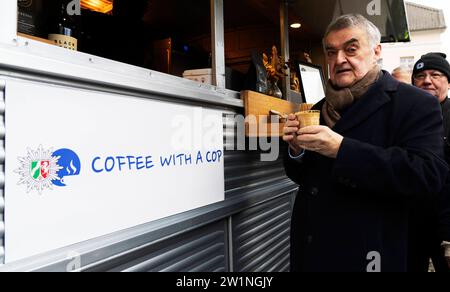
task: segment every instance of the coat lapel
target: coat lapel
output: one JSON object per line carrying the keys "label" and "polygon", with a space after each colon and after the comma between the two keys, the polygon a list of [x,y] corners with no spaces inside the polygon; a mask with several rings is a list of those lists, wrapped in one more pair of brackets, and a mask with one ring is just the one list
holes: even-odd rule
{"label": "coat lapel", "polygon": [[366,120],[383,106],[391,100],[388,92],[394,92],[398,89],[399,82],[392,78],[388,73],[383,71],[383,74],[380,78],[356,104],[352,105],[340,120],[336,124],[333,130],[339,133],[343,133],[353,128]]}

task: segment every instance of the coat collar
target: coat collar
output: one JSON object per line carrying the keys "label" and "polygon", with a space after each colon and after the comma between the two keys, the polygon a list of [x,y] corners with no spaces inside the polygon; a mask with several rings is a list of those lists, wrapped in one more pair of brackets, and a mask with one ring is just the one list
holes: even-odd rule
{"label": "coat collar", "polygon": [[382,70],[382,74],[378,81],[372,86],[369,89],[363,97],[346,111],[344,115],[336,124],[333,130],[340,133],[347,131],[365,121],[379,109],[391,100],[389,93],[396,92],[400,83],[396,80],[388,73]]}
{"label": "coat collar", "polygon": [[450,114],[450,99],[447,97],[441,104],[441,105],[444,115],[446,114]]}

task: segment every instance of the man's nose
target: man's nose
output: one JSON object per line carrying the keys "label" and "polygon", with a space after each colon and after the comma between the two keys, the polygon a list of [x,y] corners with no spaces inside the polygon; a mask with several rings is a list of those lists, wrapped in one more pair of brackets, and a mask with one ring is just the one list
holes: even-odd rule
{"label": "man's nose", "polygon": [[431,76],[432,75],[425,75],[425,77],[423,81],[424,84],[430,84],[432,83]]}
{"label": "man's nose", "polygon": [[346,56],[344,52],[341,50],[340,49],[337,53],[337,58],[336,60],[338,64],[341,64],[347,62]]}

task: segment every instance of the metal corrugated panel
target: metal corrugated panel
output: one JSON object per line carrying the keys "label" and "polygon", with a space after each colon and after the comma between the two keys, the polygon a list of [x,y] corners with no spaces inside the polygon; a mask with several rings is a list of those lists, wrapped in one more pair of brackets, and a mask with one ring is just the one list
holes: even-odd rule
{"label": "metal corrugated panel", "polygon": [[115,271],[138,272],[154,272],[158,271],[167,272],[202,272],[206,271],[219,272],[223,272],[228,271],[228,266],[226,222],[222,221],[197,229],[145,247],[139,248],[107,262],[102,265],[96,265],[95,268],[86,271]]}
{"label": "metal corrugated panel", "polygon": [[5,82],[0,80],[0,265],[4,264],[4,187],[5,177],[4,173],[5,153],[5,125],[4,121],[5,105],[4,92],[5,86]]}
{"label": "metal corrugated panel", "polygon": [[442,10],[431,7],[418,4],[414,3],[405,3],[406,8],[408,17],[408,21],[409,25],[411,31],[418,31],[429,30],[442,29],[446,28],[445,18]]}
{"label": "metal corrugated panel", "polygon": [[262,193],[272,194],[277,193],[283,193],[290,189],[295,189],[296,185],[291,180],[286,177],[281,158],[272,162],[260,162],[260,154],[257,152],[239,152],[225,152],[225,179],[226,197],[242,196],[256,191]]}
{"label": "metal corrugated panel", "polygon": [[[273,195],[284,193],[288,190],[296,189],[296,185],[291,180],[287,178],[283,167],[282,156],[287,149],[280,141],[273,144],[279,155],[278,159],[274,161],[261,161],[261,151],[237,151],[237,135],[238,135],[236,119],[231,115],[226,115],[224,118],[224,133],[225,155],[225,182],[226,198],[230,198],[236,196],[245,196],[257,192],[262,194]],[[249,140],[241,138],[241,140],[245,140],[248,149]]]}
{"label": "metal corrugated panel", "polygon": [[233,217],[232,222],[233,241],[234,251],[234,263],[235,271],[250,272],[285,272],[289,271],[290,243],[290,227],[292,203],[292,196],[284,196],[251,208]]}
{"label": "metal corrugated panel", "polygon": [[[233,271],[289,271],[290,227],[290,219],[293,199],[298,186],[286,177],[282,159],[282,155],[288,149],[280,142],[273,145],[279,150],[279,158],[274,161],[261,161],[261,151],[225,151],[225,180],[226,198],[244,197],[256,194],[267,197],[269,201],[255,207],[251,204],[248,209],[232,217],[231,224],[233,263]],[[225,120],[225,132],[226,145],[236,145],[237,127],[236,122],[232,128],[233,122],[232,116]],[[247,146],[249,141],[246,139]],[[269,198],[278,198],[273,200]]]}

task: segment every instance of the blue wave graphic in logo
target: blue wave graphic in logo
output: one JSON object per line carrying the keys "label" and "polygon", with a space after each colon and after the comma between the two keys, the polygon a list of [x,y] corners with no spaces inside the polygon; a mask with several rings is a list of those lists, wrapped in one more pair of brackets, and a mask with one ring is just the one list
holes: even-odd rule
{"label": "blue wave graphic in logo", "polygon": [[68,176],[79,176],[81,169],[81,163],[79,158],[77,154],[73,151],[69,149],[61,149],[54,151],[52,156],[56,157],[60,157],[57,163],[62,168],[56,173],[59,179],[51,181],[55,186],[65,187],[66,185],[64,181],[64,178]]}

